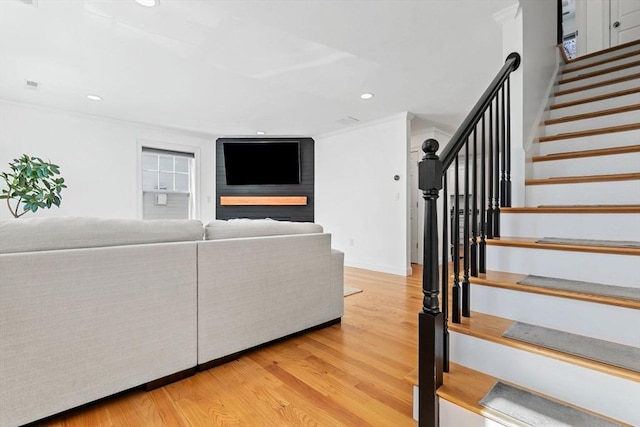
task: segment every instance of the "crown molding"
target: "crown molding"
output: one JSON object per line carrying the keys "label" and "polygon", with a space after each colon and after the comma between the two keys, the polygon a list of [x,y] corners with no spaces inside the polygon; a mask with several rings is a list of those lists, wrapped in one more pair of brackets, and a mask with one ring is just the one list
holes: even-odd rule
{"label": "crown molding", "polygon": [[182,128],[155,124],[153,123],[116,118],[57,107],[36,104],[20,101],[16,101],[4,98],[0,98],[0,105],[4,104],[27,109],[31,109],[39,111],[70,116],[80,118],[100,121],[144,129],[150,129],[161,130],[167,132],[179,134],[184,134],[193,137],[210,140],[214,140],[220,136],[217,134]]}
{"label": "crown molding", "polygon": [[519,0],[518,2],[499,11],[493,14],[492,16],[494,20],[501,27],[506,23],[515,19],[517,16],[521,7]]}

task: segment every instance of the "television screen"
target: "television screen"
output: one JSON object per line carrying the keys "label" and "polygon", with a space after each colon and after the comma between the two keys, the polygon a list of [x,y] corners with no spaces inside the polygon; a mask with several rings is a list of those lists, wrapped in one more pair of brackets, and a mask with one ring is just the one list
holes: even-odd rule
{"label": "television screen", "polygon": [[224,158],[227,185],[263,185],[300,184],[300,151],[299,142],[228,142],[223,144]]}

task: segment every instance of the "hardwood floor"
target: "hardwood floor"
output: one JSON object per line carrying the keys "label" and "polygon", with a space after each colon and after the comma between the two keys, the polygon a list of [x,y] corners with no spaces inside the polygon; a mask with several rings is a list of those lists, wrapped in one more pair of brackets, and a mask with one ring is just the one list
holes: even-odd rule
{"label": "hardwood floor", "polygon": [[150,392],[134,390],[67,413],[47,421],[46,426],[270,426],[413,426],[417,424],[412,418],[412,385],[403,378],[415,369],[417,362],[417,314],[421,306],[421,269],[414,265],[414,276],[406,277],[378,273],[352,268],[345,268],[345,285],[359,287],[363,292],[345,298],[345,313],[342,323],[290,339],[252,352],[236,360]]}

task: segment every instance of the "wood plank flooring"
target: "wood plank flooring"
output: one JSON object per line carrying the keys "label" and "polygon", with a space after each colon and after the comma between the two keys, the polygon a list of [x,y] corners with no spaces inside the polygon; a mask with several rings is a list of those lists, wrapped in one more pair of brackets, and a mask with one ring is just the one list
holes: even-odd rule
{"label": "wood plank flooring", "polygon": [[410,278],[345,267],[345,285],[361,288],[363,292],[345,298],[345,313],[342,323],[290,339],[252,352],[235,361],[198,373],[194,376],[149,392],[133,390],[66,413],[40,424],[53,427],[100,426],[246,426],[250,427],[311,426],[413,426],[417,424],[412,418],[412,385],[403,378],[417,366],[417,314],[421,307],[421,269],[414,265],[414,275]]}

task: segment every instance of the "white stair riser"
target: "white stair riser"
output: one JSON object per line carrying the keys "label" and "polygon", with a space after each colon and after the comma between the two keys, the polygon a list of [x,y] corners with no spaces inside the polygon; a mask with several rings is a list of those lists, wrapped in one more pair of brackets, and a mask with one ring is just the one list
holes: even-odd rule
{"label": "white stair riser", "polygon": [[[630,80],[589,89],[582,90],[554,97],[551,101],[553,103],[560,103],[569,102],[594,96],[606,94],[623,90],[640,87],[640,85],[637,80]],[[555,88],[554,92],[558,92],[558,88]],[[580,85],[581,87],[586,85]]]}
{"label": "white stair riser", "polygon": [[[439,398],[439,426],[442,427],[501,427],[505,426],[490,419],[486,418],[459,406],[442,398]],[[416,403],[414,400],[414,407]]]}
{"label": "white stair riser", "polygon": [[[617,307],[609,305],[543,295],[485,286],[471,285],[471,310],[513,320],[617,343],[636,347],[640,347],[640,311],[632,309]],[[619,325],[626,325],[622,329]]]}
{"label": "white stair riser", "polygon": [[636,123],[640,122],[640,110],[636,110],[626,112],[613,114],[585,119],[571,121],[548,125],[545,126],[545,130],[544,132],[546,136],[557,135],[562,133],[566,133],[615,126]]}
{"label": "white stair riser", "polygon": [[[601,64],[597,65],[592,65],[587,68],[583,68],[575,70],[576,68],[581,67],[588,64],[578,64],[574,65],[570,64],[563,67],[562,74],[563,78],[567,78],[575,76],[581,73],[588,72],[593,72],[602,70],[633,62],[640,60],[640,52],[634,51],[634,55]],[[612,57],[618,57],[624,54],[623,53],[618,53]],[[602,61],[602,58],[597,61],[592,61],[592,63]]]}
{"label": "white stair riser", "polygon": [[540,178],[555,177],[581,176],[590,175],[597,171],[598,174],[612,174],[640,172],[640,152],[636,152],[595,157],[587,157],[538,162],[533,162],[533,173],[532,178],[536,179]]}
{"label": "white stair riser", "polygon": [[585,137],[564,139],[544,142],[538,144],[538,151],[539,155],[544,155],[557,153],[596,149],[612,147],[623,146],[637,145],[640,140],[640,129],[628,131],[610,133]]}
{"label": "white stair riser", "polygon": [[566,65],[567,68],[572,67],[585,65],[615,57],[628,53],[632,52],[636,52],[640,49],[640,45],[634,45],[619,49],[609,52],[599,54],[588,58],[580,59],[581,57],[575,58],[573,62]]}
{"label": "white stair riser", "polygon": [[[488,270],[502,271],[511,273],[535,275],[565,279],[592,282],[605,284],[640,288],[640,256],[623,255],[524,248],[487,245],[486,264]],[[554,237],[552,236],[539,236],[542,237]]]}
{"label": "white stair riser", "polygon": [[605,204],[609,205],[622,204],[640,204],[640,181],[636,180],[628,181],[595,182],[587,183],[563,184],[535,185],[527,185],[525,190],[526,206],[554,205],[582,205]]}
{"label": "white stair riser", "polygon": [[[622,77],[640,72],[640,64],[632,67],[597,75],[592,77],[582,78],[578,80],[558,84],[558,90],[562,91],[593,84]],[[577,74],[588,74],[588,71],[584,71]],[[579,77],[577,76],[572,76],[572,78]]]}
{"label": "white stair riser", "polygon": [[501,222],[501,234],[505,236],[520,237],[542,236],[583,239],[640,241],[640,222],[639,215],[634,213],[618,214],[573,214],[533,213],[503,213],[500,218]]}
{"label": "white stair riser", "polygon": [[620,107],[627,105],[640,103],[640,93],[634,93],[629,95],[619,96],[598,101],[589,102],[568,107],[559,108],[550,110],[549,114],[550,114],[549,118],[552,119],[586,113]]}
{"label": "white stair riser", "polygon": [[637,409],[637,403],[640,399],[640,383],[605,374],[551,358],[457,333],[451,331],[451,361],[457,363],[566,402],[622,421],[634,425],[640,425],[640,413]]}

